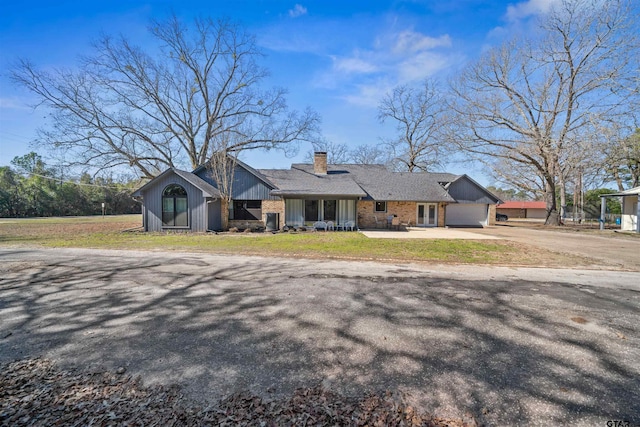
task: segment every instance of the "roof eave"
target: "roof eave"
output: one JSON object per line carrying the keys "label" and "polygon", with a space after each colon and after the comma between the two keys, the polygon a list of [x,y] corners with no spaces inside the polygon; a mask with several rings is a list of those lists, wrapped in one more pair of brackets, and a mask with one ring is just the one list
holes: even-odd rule
{"label": "roof eave", "polygon": [[287,190],[272,190],[269,195],[276,196],[286,198],[298,198],[302,199],[309,198],[341,199],[353,199],[365,197],[367,193],[345,194],[317,193],[311,192],[298,192]]}

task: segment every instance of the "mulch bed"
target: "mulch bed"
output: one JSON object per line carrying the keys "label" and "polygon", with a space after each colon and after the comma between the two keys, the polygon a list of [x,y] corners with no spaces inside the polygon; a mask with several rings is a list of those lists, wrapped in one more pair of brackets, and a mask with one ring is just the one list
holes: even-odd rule
{"label": "mulch bed", "polygon": [[139,378],[133,378],[125,373],[99,372],[85,372],[77,370],[62,370],[46,359],[36,358],[0,365],[0,426],[205,426],[209,425],[232,426],[381,426],[409,426],[450,427],[477,426],[475,420],[449,420],[422,414],[405,404],[392,393],[368,394],[361,398],[348,398],[319,387],[297,389],[292,397],[279,400],[265,400],[248,392],[235,394],[205,408],[193,405],[180,394],[179,388],[162,386],[144,387]]}

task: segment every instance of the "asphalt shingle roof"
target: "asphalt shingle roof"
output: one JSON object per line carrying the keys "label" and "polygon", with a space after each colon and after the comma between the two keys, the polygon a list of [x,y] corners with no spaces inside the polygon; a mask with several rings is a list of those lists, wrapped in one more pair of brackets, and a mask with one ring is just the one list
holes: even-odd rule
{"label": "asphalt shingle roof", "polygon": [[[458,175],[447,173],[427,173],[391,172],[383,165],[364,165],[348,164],[328,165],[327,174],[315,174],[313,164],[293,164],[290,169],[254,169],[243,163],[238,163],[274,189],[270,193],[275,196],[294,198],[361,198],[366,200],[442,202],[457,203],[456,199],[449,193],[452,184],[462,179],[468,179],[486,192],[484,188],[464,175]],[[204,195],[210,197],[220,197],[219,190],[195,174],[170,167],[159,176],[173,172],[203,191]],[[152,181],[136,191],[133,196],[138,196]],[[491,197],[497,201],[496,196]]]}
{"label": "asphalt shingle roof", "polygon": [[[410,173],[390,172],[382,165],[355,165],[351,164],[337,165],[328,165],[328,175],[314,175],[312,164],[293,164],[290,170],[280,170],[278,176],[272,180],[278,188],[283,189],[281,183],[286,182],[287,195],[306,194],[313,181],[309,177],[321,178],[316,183],[315,189],[320,189],[319,185],[327,186],[317,193],[340,195],[342,193],[333,193],[330,186],[339,183],[347,189],[349,180],[361,189],[361,197],[367,199],[391,201],[415,201],[456,202],[438,182],[450,182],[458,176],[452,174]],[[271,181],[270,170],[261,170]]]}
{"label": "asphalt shingle roof", "polygon": [[286,196],[297,196],[301,197],[306,196],[317,197],[322,196],[365,197],[366,193],[353,179],[349,174],[335,173],[331,173],[324,175],[317,175],[313,173],[313,167],[309,170],[303,170],[294,167],[286,170],[278,169],[262,169],[258,171],[278,188],[270,193],[273,195]]}

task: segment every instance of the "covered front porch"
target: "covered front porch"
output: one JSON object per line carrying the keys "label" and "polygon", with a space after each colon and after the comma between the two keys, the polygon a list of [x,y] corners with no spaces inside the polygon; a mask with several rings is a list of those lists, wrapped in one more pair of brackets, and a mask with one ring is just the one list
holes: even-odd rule
{"label": "covered front porch", "polygon": [[311,198],[285,199],[285,225],[289,227],[299,227],[303,226],[310,227],[319,221],[327,223],[331,221],[336,229],[339,229],[351,222],[358,226],[356,210],[357,201],[355,198],[351,199],[342,199],[329,196],[322,198]]}

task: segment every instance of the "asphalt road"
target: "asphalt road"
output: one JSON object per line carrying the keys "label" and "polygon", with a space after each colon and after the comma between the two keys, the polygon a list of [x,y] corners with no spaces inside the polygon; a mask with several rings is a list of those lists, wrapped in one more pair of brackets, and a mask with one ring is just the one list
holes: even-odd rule
{"label": "asphalt road", "polygon": [[296,388],[320,383],[344,394],[361,394],[368,390],[397,390],[422,409],[440,416],[461,417],[467,413],[490,425],[606,425],[609,420],[629,421],[629,425],[640,424],[640,272],[556,270],[470,266],[429,266],[335,261],[292,260],[179,253],[61,249],[0,249],[0,363],[36,355],[51,358],[62,366],[114,370],[121,366],[147,383],[180,384],[188,396],[203,403],[245,389],[265,397],[288,395]]}

